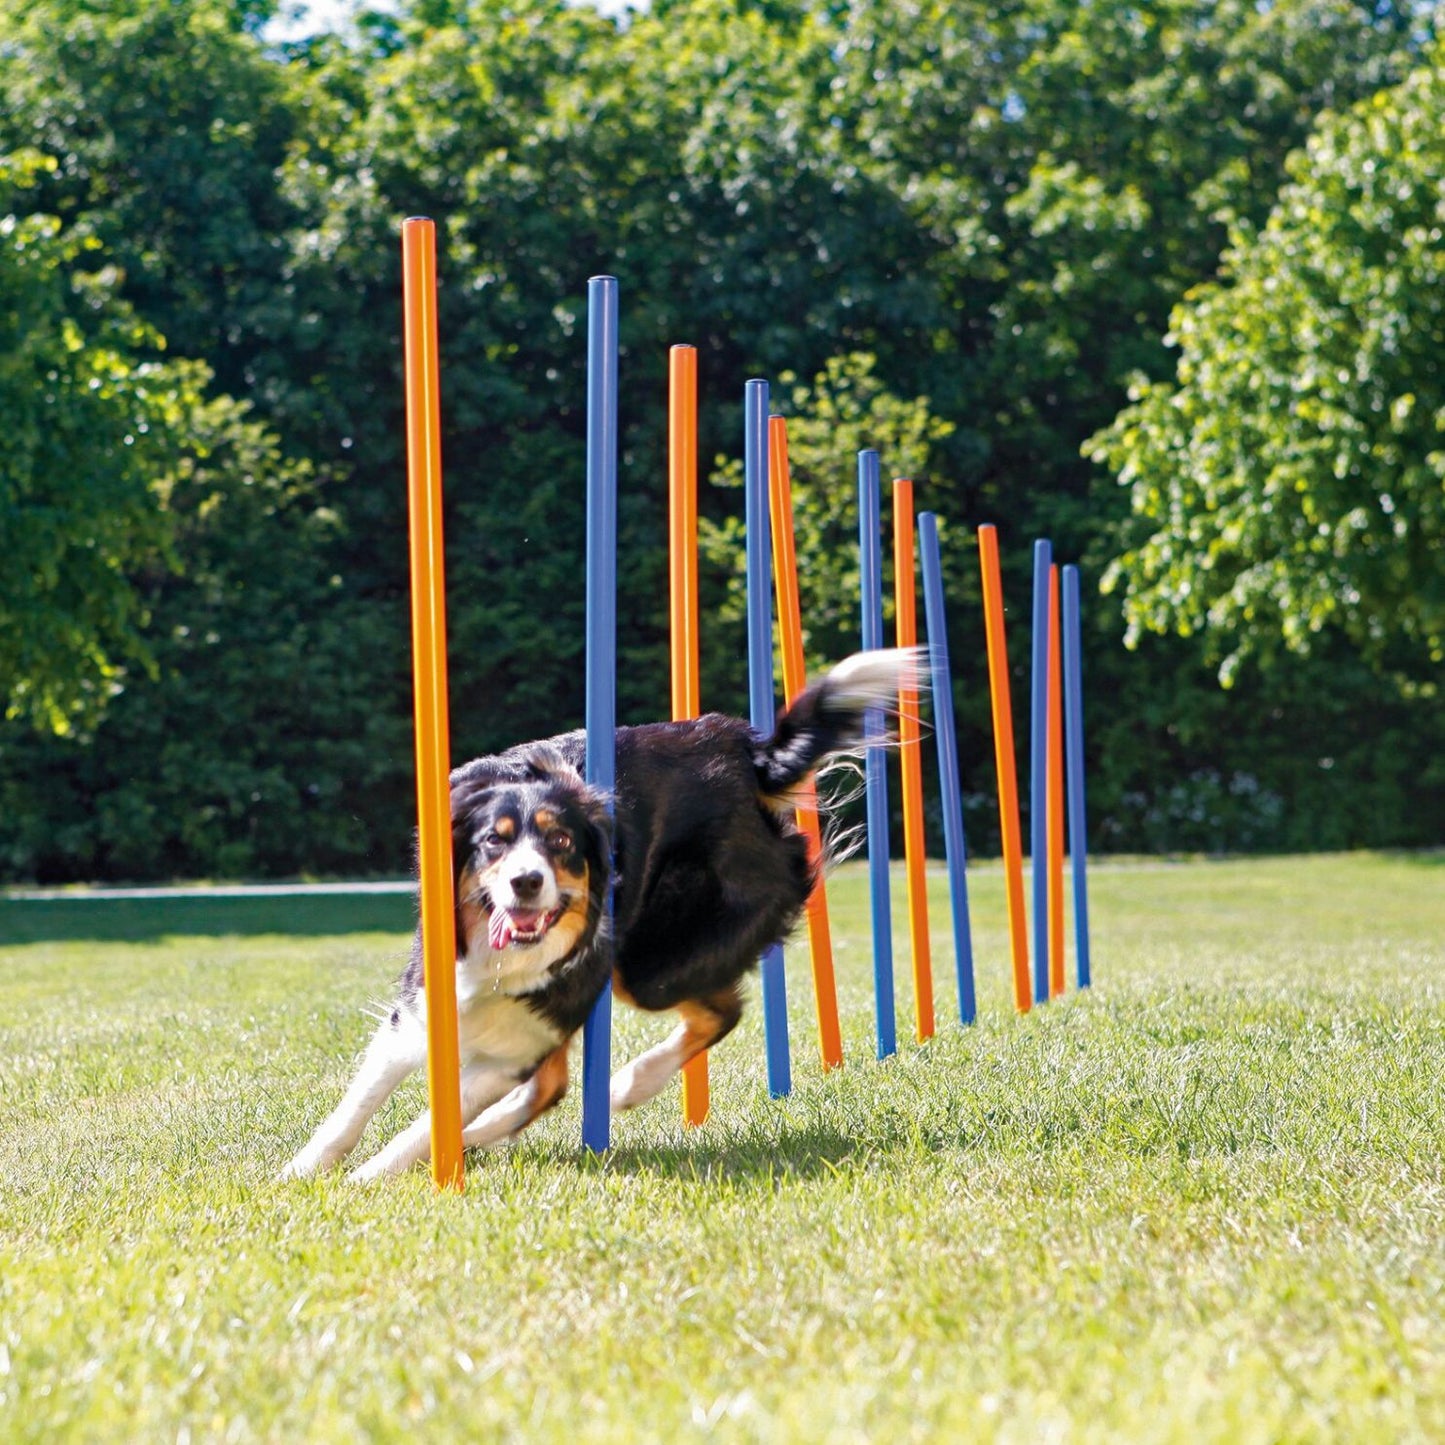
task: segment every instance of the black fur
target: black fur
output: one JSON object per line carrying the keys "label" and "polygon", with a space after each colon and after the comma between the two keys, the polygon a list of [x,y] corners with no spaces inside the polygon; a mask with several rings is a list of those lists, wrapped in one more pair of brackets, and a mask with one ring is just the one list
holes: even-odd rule
{"label": "black fur", "polygon": [[[859,742],[865,708],[884,708],[916,661],[906,651],[862,655],[836,668],[785,710],[767,739],[737,719],[712,714],[693,721],[620,728],[616,735],[616,792],[611,801],[582,781],[586,738],[578,732],[475,760],[452,773],[451,794],[457,907],[455,920],[464,1143],[487,1148],[519,1132],[564,1096],[569,1046],[612,973],[622,996],[646,1010],[678,1009],[679,1023],[668,1038],[618,1071],[609,1090],[613,1109],[629,1108],[653,1098],[688,1061],[723,1037],[741,1016],[741,979],[795,923],[816,880],[816,866],[794,820],[792,791],[828,754]],[[401,983],[400,1005],[373,1037],[344,1096],[284,1171],[287,1178],[305,1177],[345,1159],[384,1100],[424,1059],[423,965],[419,937]],[[400,1171],[427,1157],[429,1123],[423,1115],[351,1176],[364,1181]]]}
{"label": "black fur", "polygon": [[[457,956],[467,953],[472,942],[466,935],[461,885],[464,874],[478,858],[486,834],[498,816],[511,816],[524,831],[539,808],[550,810],[562,818],[573,847],[557,860],[574,873],[586,868],[588,876],[587,926],[581,947],[552,968],[547,986],[528,996],[527,1002],[565,1037],[579,1029],[609,976],[610,957],[598,928],[604,909],[611,865],[611,825],[606,797],[583,783],[579,774],[554,746],[538,742],[470,762],[453,771],[450,781],[452,818],[456,945]],[[420,929],[400,985],[402,1000],[409,1001],[422,989],[423,972]]]}
{"label": "black fur", "polygon": [[[827,677],[800,695],[779,717],[772,737],[764,737],[739,719],[712,713],[695,719],[617,729],[613,876],[613,961],[622,990],[639,1006],[650,1011],[670,1009],[690,1000],[727,999],[767,947],[782,940],[797,922],[816,880],[816,869],[784,799],[827,755],[861,742],[862,709]],[[463,868],[475,811],[498,785],[559,787],[558,768],[580,772],[585,762],[585,735],[580,730],[468,763],[451,775],[457,866]],[[606,979],[606,967],[594,945],[592,956],[557,970],[554,981],[528,1001],[566,1032],[579,1026]],[[569,790],[601,835],[600,797],[573,782]]]}

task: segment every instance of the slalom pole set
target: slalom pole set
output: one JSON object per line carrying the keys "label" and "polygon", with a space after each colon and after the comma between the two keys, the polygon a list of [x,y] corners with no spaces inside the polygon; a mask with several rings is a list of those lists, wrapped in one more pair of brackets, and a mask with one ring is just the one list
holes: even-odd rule
{"label": "slalom pole set", "polygon": [[[1071,860],[1077,986],[1091,982],[1088,930],[1079,573],[1076,566],[1056,567],[1048,540],[1035,543],[1029,742],[1033,965],[1026,918],[1022,842],[997,531],[978,528],[1014,1005],[1022,1013],[1065,992],[1064,856]],[[463,1189],[451,854],[435,241],[434,222],[417,216],[403,223],[406,400],[421,915],[427,1018],[433,1178],[438,1188]],[[601,275],[588,282],[586,469],[586,779],[609,794],[615,783],[619,286]],[[927,895],[920,689],[905,685],[898,698],[896,743],[888,747],[882,709],[865,717],[864,780],[877,1057],[897,1051],[890,879],[887,753],[898,752],[915,1040],[924,1044],[936,1031]],[[773,663],[773,602],[776,595],[784,701],[791,702],[805,685],[786,420],[769,412],[768,382],[750,378],[743,399],[749,712],[753,728],[770,733],[777,709]],[[926,634],[960,1022],[971,1024],[977,1012],[967,881],[967,864],[938,515],[914,512],[914,482],[898,478],[892,485],[895,645],[918,645],[915,554],[921,574]],[[681,720],[700,714],[697,542],[698,380],[696,348],[679,345],[669,351],[668,490],[672,716]],[[858,454],[862,647],[884,647],[880,456],[868,449]],[[594,1153],[610,1145],[611,987],[596,1002],[583,1030],[582,1143]],[[826,886],[820,881],[806,907],[819,1057],[825,1072],[843,1064]],[[775,944],[760,959],[767,1087],[776,1098],[792,1090],[784,949]],[[682,1110],[686,1123],[700,1126],[710,1112],[706,1053],[682,1071]],[[816,795],[811,785],[797,799],[797,823],[816,858],[823,848]]]}

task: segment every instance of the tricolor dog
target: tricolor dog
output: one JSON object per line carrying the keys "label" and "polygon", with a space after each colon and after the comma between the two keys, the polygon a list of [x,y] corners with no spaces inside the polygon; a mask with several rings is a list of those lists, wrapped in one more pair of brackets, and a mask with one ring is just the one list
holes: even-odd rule
{"label": "tricolor dog", "polygon": [[[817,867],[792,815],[797,788],[822,761],[861,744],[865,710],[896,711],[900,685],[918,687],[915,654],[885,649],[856,655],[836,666],[781,713],[767,739],[739,719],[713,714],[693,720],[619,728],[616,735],[616,792],[612,802],[581,779],[586,737],[578,731],[469,762],[451,774],[463,1143],[484,1149],[512,1137],[561,1099],[568,1085],[568,1048],[611,974],[617,998],[648,1012],[674,1011],[680,1021],[668,1038],[619,1070],[609,1088],[614,1112],[651,1100],[693,1056],[719,1042],[739,1022],[743,981],[765,948],[781,940],[795,924],[815,883]],[[338,1165],[352,1152],[373,1115],[403,1080],[426,1063],[425,1003],[419,934],[394,1005],[371,1040],[345,1097],[284,1171],[296,1178]],[[350,1175],[364,1181],[407,1169],[430,1156],[429,1120],[425,1114]],[[610,921],[605,908],[608,885],[614,890]]]}

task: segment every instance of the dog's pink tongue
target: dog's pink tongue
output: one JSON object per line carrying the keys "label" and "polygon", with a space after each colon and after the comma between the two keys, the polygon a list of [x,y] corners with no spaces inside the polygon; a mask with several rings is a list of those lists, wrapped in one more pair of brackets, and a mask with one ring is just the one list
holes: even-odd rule
{"label": "dog's pink tongue", "polygon": [[492,949],[499,951],[506,948],[512,940],[514,933],[510,917],[506,910],[498,908],[493,911],[489,920],[489,943]]}
{"label": "dog's pink tongue", "polygon": [[509,946],[518,934],[530,935],[536,933],[545,915],[538,910],[508,910],[496,908],[489,919],[489,943],[493,950],[499,951]]}

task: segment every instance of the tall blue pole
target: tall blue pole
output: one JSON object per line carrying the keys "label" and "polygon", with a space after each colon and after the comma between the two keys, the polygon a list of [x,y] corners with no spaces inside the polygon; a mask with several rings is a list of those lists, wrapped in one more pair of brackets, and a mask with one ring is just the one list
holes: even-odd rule
{"label": "tall blue pole", "polygon": [[1034,952],[1034,1002],[1039,1005],[1049,1001],[1049,952],[1047,825],[1048,640],[1050,621],[1049,593],[1052,545],[1042,538],[1035,543],[1033,588],[1030,829],[1031,833]]}
{"label": "tall blue pole", "polygon": [[[877,1056],[880,1060],[896,1053],[896,1025],[894,996],[889,865],[889,827],[885,757],[881,747],[869,745],[865,757],[866,813],[874,962]],[[878,452],[869,449],[858,452],[861,587],[862,595],[862,645],[865,651],[883,648],[880,461]],[[881,738],[884,731],[881,711],[874,709],[865,713],[865,740]]]}
{"label": "tall blue pole", "polygon": [[[747,380],[744,399],[746,565],[750,720],[754,730],[769,736],[777,723],[774,691],[768,484],[769,474],[768,441],[769,386],[765,380]],[[784,958],[781,945],[773,944],[764,952],[761,962],[761,984],[769,1092],[776,1098],[789,1094],[791,1085]]]}
{"label": "tall blue pole", "polygon": [[1080,603],[1080,578],[1077,566],[1067,564],[1061,571],[1062,648],[1065,708],[1069,844],[1072,868],[1076,942],[1077,986],[1082,989],[1091,986],[1086,869],[1086,827]]}
{"label": "tall blue pole", "polygon": [[[588,281],[586,616],[585,779],[610,794],[615,787],[617,462],[618,448],[618,282],[611,276],[597,276]],[[609,982],[597,999],[584,1026],[582,1139],[584,1147],[598,1153],[610,1145],[611,989]],[[605,912],[611,913],[610,884]]]}
{"label": "tall blue pole", "polygon": [[919,514],[918,527],[926,621],[932,674],[931,687],[939,761],[946,857],[952,902],[955,964],[961,1022],[971,1024],[977,1016],[966,869],[966,848],[961,799],[961,791],[937,518],[931,511]]}

